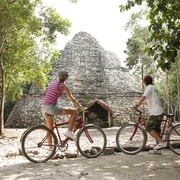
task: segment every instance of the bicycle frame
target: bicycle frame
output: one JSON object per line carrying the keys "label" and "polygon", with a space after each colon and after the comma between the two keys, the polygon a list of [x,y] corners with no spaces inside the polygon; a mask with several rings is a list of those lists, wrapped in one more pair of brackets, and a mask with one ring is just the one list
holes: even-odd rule
{"label": "bicycle frame", "polygon": [[[170,115],[166,113],[163,113],[163,114],[165,118],[166,119],[162,119],[161,123],[163,123],[161,131],[160,136],[161,137],[163,141],[169,141],[166,138],[167,133],[169,129],[173,126],[172,123],[172,119],[171,119],[173,116],[173,114]],[[138,110],[140,109],[135,108],[135,110],[139,113],[138,120],[135,124],[136,125],[133,133],[131,137],[131,140],[135,134],[136,134],[138,126],[143,126],[145,130],[146,128],[146,123],[145,119],[142,115],[142,111]],[[178,132],[177,133],[178,135]]]}
{"label": "bicycle frame", "polygon": [[160,136],[161,136],[162,140],[165,135],[166,137],[167,132],[170,127],[172,127],[172,120],[171,122],[169,117],[168,119],[168,117],[165,113],[164,116],[165,114],[165,119],[163,119],[161,123],[163,123],[163,124]]}
{"label": "bicycle frame", "polygon": [[[75,122],[75,126],[74,127],[73,132],[75,132],[81,128],[84,128],[85,129],[85,133],[90,142],[93,143],[93,141],[91,137],[88,132],[86,127],[87,127],[84,123],[85,113],[83,113],[83,118],[81,117],[77,117]],[[60,123],[55,122],[55,118],[54,121],[54,125],[52,131],[54,131],[56,129],[57,136],[61,145],[63,145],[67,143],[67,142],[71,139],[67,137],[63,140],[62,141],[61,136],[58,128],[62,126],[66,125],[70,122],[69,121],[63,122],[58,122]]]}
{"label": "bicycle frame", "polygon": [[[50,129],[45,125],[37,125],[30,128],[25,131],[21,137],[21,143],[22,151],[25,157],[32,162],[36,163],[39,162],[45,162],[54,156],[57,150],[60,150],[61,152],[65,152],[71,144],[67,144],[70,139],[69,137],[64,138],[61,133],[62,133],[62,127],[60,131],[59,127],[67,126],[69,123],[69,121],[60,122],[56,122],[54,118],[54,121],[52,129]],[[78,131],[75,143],[77,149],[77,153],[79,153],[85,157],[89,158],[93,158],[97,157],[103,153],[105,149],[106,145],[106,136],[103,130],[97,126],[90,124],[86,125],[84,122],[84,118],[85,116],[81,117],[76,117],[75,123],[73,131],[74,132]],[[38,137],[34,139],[34,136]]]}
{"label": "bicycle frame", "polygon": [[[119,128],[116,135],[116,142],[117,146],[120,150],[126,154],[130,155],[134,155],[140,152],[145,148],[148,138],[148,133],[146,130],[146,117],[143,116],[141,111],[138,109],[133,108],[139,113],[137,113],[138,117],[136,122],[134,122],[126,124]],[[173,114],[169,114],[165,113],[162,115],[164,115],[162,119],[160,119],[161,125],[161,134],[160,134],[163,141],[164,142],[166,142],[168,147],[176,154],[180,155],[180,143],[179,145],[180,139],[180,123],[173,123]]]}
{"label": "bicycle frame", "polygon": [[[164,113],[164,114],[166,118],[161,121],[164,123],[163,128],[161,133],[161,137],[163,140],[164,141],[168,143],[171,141],[176,141],[176,139],[171,139],[170,141],[167,137],[168,133],[171,129],[172,127],[173,129],[173,123],[172,125],[173,119],[171,118],[175,115],[171,114],[168,114]],[[178,136],[180,136],[179,132],[174,129],[174,130]],[[180,123],[176,123],[176,125],[179,124],[180,124]],[[166,138],[163,138],[164,137]]]}
{"label": "bicycle frame", "polygon": [[142,112],[138,109],[135,110],[138,112],[139,112],[138,121],[135,123],[135,127],[133,132],[130,138],[131,141],[132,139],[136,133],[138,128],[138,126],[143,126],[145,129],[146,123],[144,117],[142,116]]}

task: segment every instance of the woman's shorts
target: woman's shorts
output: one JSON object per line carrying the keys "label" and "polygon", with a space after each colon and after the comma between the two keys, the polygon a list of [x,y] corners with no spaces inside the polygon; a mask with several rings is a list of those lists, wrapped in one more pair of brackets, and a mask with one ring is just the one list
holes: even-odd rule
{"label": "woman's shorts", "polygon": [[59,115],[64,113],[64,108],[62,107],[58,107],[55,105],[49,105],[47,106],[43,106],[42,109],[42,114],[44,118],[45,118],[50,115]]}
{"label": "woman's shorts", "polygon": [[157,132],[160,133],[161,131],[161,122],[163,118],[163,115],[158,115],[156,116],[153,115],[149,116],[147,123],[147,124],[146,128],[147,132],[152,131],[152,130]]}

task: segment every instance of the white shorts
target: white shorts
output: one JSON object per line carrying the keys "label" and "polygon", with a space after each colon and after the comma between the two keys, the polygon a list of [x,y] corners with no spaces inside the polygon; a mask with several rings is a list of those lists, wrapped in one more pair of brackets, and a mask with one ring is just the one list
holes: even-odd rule
{"label": "white shorts", "polygon": [[63,107],[59,107],[55,105],[44,105],[42,108],[42,114],[44,118],[45,118],[50,115],[59,115],[64,113],[64,108]]}

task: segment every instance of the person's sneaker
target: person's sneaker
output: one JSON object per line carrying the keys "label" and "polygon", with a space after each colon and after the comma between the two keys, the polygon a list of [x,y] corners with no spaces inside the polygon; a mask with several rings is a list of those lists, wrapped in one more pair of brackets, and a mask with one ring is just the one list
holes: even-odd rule
{"label": "person's sneaker", "polygon": [[151,154],[155,154],[162,155],[162,150],[149,150],[149,152],[147,153]]}
{"label": "person's sneaker", "polygon": [[67,130],[64,134],[65,136],[75,141],[76,139],[73,133],[69,130]]}
{"label": "person's sneaker", "polygon": [[158,150],[164,148],[168,147],[167,146],[167,143],[165,142],[161,142],[152,148],[154,149],[152,150]]}

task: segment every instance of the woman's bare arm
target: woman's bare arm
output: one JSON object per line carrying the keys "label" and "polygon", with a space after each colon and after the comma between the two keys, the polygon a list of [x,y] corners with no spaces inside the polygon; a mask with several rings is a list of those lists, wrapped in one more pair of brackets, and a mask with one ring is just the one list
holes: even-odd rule
{"label": "woman's bare arm", "polygon": [[67,86],[64,86],[64,92],[65,92],[67,96],[75,106],[77,106],[83,111],[85,111],[85,109],[75,98],[72,94]]}

